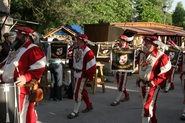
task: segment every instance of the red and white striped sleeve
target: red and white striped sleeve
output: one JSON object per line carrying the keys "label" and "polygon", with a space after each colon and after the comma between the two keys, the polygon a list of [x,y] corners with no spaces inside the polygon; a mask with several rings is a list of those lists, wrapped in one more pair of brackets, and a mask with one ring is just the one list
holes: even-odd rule
{"label": "red and white striped sleeve", "polygon": [[[39,80],[41,77],[45,69],[46,63],[46,57],[44,53],[39,47],[35,46],[35,47],[29,49],[27,54],[26,52],[24,55],[29,55],[29,63],[28,65],[29,69],[23,74],[25,77],[27,81],[28,82],[33,79]],[[24,60],[22,61],[26,60],[24,58],[26,57],[22,57]]]}
{"label": "red and white striped sleeve", "polygon": [[159,66],[156,67],[156,70],[154,70],[154,74],[155,76],[155,71],[159,71],[157,69],[161,70],[160,71],[157,75],[152,81],[152,82],[154,85],[158,85],[165,80],[170,77],[172,71],[171,70],[171,66],[172,68],[171,63],[169,57],[165,54],[164,54],[159,58],[158,62]]}
{"label": "red and white striped sleeve", "polygon": [[85,55],[84,57],[83,70],[82,76],[86,78],[90,78],[88,79],[92,80],[94,75],[96,72],[96,59],[93,52],[91,51],[93,50],[89,50]]}

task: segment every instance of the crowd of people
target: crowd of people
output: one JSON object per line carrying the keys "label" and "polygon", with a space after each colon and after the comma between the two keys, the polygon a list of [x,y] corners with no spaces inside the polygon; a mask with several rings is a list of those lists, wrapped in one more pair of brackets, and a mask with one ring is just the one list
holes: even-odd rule
{"label": "crowd of people", "polygon": [[[22,26],[14,28],[16,35],[12,33],[6,33],[3,35],[5,40],[4,42],[0,44],[0,67],[2,71],[1,80],[4,83],[15,83],[19,90],[20,91],[18,99],[19,105],[19,118],[20,123],[36,123],[37,119],[37,115],[34,109],[35,102],[31,102],[29,99],[29,93],[32,86],[29,86],[31,82],[39,82],[44,71],[46,67],[51,72],[50,94],[49,99],[52,101],[63,100],[62,82],[64,81],[63,76],[63,64],[60,58],[51,59],[51,48],[52,47],[48,46],[45,51],[36,45],[33,38],[34,34],[34,30],[28,27]],[[142,123],[157,123],[156,112],[156,104],[158,97],[159,92],[162,87],[166,93],[170,89],[174,89],[174,83],[173,85],[175,70],[176,66],[171,65],[170,57],[162,50],[158,48],[164,45],[170,45],[175,47],[179,47],[172,42],[174,41],[170,41],[166,44],[161,43],[156,36],[144,36],[143,41],[143,49],[138,51],[136,59],[136,64],[138,64],[138,72],[137,84],[140,89],[142,102]],[[79,109],[81,105],[82,101],[84,101],[87,107],[81,113],[86,113],[93,110],[93,104],[88,95],[88,91],[86,89],[86,85],[87,81],[94,81],[94,76],[96,72],[96,58],[93,52],[87,45],[88,41],[88,37],[84,34],[77,34],[74,38],[73,44],[69,53],[70,57],[70,76],[71,86],[70,90],[73,97],[74,102],[74,106],[73,111],[69,114],[67,116],[68,119],[72,119],[79,116]],[[128,76],[129,72],[125,72],[118,70],[120,71],[115,71],[115,79],[118,85],[118,93],[114,101],[109,105],[114,106],[118,105],[122,102],[129,101],[130,97],[127,91],[126,85],[128,80]],[[135,37],[129,33],[124,33],[123,35],[119,36],[117,42],[112,48],[125,49],[132,49],[131,44]],[[183,91],[184,89],[184,70],[181,75]],[[184,110],[181,117],[182,120],[185,120],[185,110]],[[58,42],[58,39],[54,39],[53,42]]]}

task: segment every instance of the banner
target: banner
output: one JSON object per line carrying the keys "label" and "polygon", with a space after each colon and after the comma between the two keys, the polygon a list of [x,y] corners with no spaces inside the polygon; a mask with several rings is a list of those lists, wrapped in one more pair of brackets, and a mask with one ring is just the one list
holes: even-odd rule
{"label": "banner", "polygon": [[165,51],[165,55],[166,54],[169,56],[172,66],[176,67],[178,63],[180,52],[181,54],[181,50],[176,48],[177,47],[170,46],[168,50]]}
{"label": "banner", "polygon": [[58,58],[63,59],[67,59],[67,52],[68,44],[60,43],[51,43],[51,58]]}
{"label": "banner", "polygon": [[134,49],[112,49],[111,56],[111,70],[114,71],[130,72],[134,72],[135,66],[135,60],[136,50]]}
{"label": "banner", "polygon": [[110,58],[111,51],[112,47],[112,44],[98,44],[97,58]]}

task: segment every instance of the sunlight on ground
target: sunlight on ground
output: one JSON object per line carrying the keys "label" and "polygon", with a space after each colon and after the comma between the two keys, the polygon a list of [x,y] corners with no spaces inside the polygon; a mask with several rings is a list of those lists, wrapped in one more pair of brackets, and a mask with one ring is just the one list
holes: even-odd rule
{"label": "sunlight on ground", "polygon": [[[105,88],[112,89],[118,90],[117,89],[117,87],[109,86],[106,85]],[[127,91],[134,92],[138,92],[140,91],[136,90],[127,89]],[[101,87],[101,85],[98,85],[98,87]]]}

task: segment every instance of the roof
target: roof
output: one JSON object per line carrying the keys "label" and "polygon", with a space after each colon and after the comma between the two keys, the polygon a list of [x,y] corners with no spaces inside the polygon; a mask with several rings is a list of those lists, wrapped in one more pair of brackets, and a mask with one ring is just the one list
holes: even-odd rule
{"label": "roof", "polygon": [[[74,36],[77,34],[75,32],[68,28],[64,26],[61,26],[57,28],[44,35],[43,38],[46,38],[54,36],[55,34],[56,33],[61,30],[63,30],[67,32],[68,33],[70,33],[68,34]],[[69,35],[62,35],[62,37],[66,37]]]}
{"label": "roof", "polygon": [[126,22],[122,23],[110,23],[110,25],[120,28],[125,29],[123,30],[128,30],[138,33],[136,34],[147,35],[158,35],[175,36],[185,36],[185,29],[184,31],[182,27],[173,26],[164,24],[163,24],[151,22]]}

